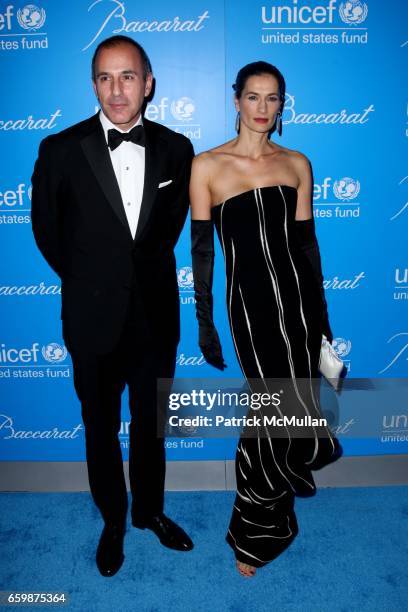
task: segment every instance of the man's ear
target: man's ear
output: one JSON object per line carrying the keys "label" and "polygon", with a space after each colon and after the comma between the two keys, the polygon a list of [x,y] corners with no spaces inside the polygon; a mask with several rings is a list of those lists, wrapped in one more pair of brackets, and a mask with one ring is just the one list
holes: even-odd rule
{"label": "man's ear", "polygon": [[145,87],[145,91],[144,96],[147,97],[150,95],[152,89],[153,81],[153,77],[152,73],[148,73],[146,77]]}

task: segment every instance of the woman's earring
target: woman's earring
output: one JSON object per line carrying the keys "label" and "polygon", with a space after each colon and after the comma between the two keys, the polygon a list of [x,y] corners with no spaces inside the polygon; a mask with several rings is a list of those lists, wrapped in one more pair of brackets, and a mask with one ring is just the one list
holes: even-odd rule
{"label": "woman's earring", "polygon": [[280,111],[276,114],[275,128],[279,135],[280,137],[282,134],[282,115]]}
{"label": "woman's earring", "polygon": [[239,134],[240,128],[240,112],[238,111],[236,116],[235,125],[235,129],[238,134]]}

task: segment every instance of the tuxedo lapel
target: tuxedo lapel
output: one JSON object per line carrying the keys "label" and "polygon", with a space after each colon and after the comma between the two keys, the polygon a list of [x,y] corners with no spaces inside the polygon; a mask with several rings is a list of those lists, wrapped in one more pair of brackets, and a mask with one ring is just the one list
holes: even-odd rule
{"label": "tuxedo lapel", "polygon": [[146,139],[145,156],[145,166],[143,194],[140,213],[135,238],[135,242],[140,239],[146,226],[153,207],[154,201],[156,196],[163,163],[165,158],[166,149],[167,143],[158,136],[147,120],[144,119],[144,123]]}
{"label": "tuxedo lapel", "polygon": [[107,199],[129,236],[131,239],[131,234],[121,196],[120,191],[112,164],[102,127],[98,117],[97,122],[93,131],[81,140],[81,146],[94,174],[98,181]]}

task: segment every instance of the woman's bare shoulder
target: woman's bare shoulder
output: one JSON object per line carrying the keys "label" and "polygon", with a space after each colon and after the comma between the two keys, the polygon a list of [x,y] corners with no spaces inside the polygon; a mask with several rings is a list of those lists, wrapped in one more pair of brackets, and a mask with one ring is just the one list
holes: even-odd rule
{"label": "woman's bare shoulder", "polygon": [[300,168],[310,167],[310,162],[306,155],[305,155],[300,151],[282,147],[282,151],[290,162],[291,162],[296,166]]}
{"label": "woman's bare shoulder", "polygon": [[309,160],[306,155],[305,155],[299,151],[290,149],[285,149],[284,154],[286,160],[286,164],[289,169],[295,174],[299,182],[299,185],[303,184],[307,184],[310,182],[312,174],[311,171],[311,165]]}
{"label": "woman's bare shoulder", "polygon": [[211,157],[208,151],[200,153],[193,158],[192,171],[192,175],[196,177],[204,177],[209,175],[211,166]]}
{"label": "woman's bare shoulder", "polygon": [[215,162],[218,162],[226,156],[232,152],[232,144],[235,140],[232,140],[201,153],[194,158],[196,163],[201,166],[209,165]]}

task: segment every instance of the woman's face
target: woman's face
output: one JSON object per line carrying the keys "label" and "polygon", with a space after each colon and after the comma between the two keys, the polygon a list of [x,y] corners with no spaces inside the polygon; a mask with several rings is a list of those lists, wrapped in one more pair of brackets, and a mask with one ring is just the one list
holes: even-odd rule
{"label": "woman's face", "polygon": [[241,126],[244,125],[249,129],[261,133],[269,132],[275,122],[276,115],[280,109],[281,103],[279,93],[278,81],[274,76],[267,74],[262,74],[249,77],[246,82],[240,98],[235,98],[235,104],[236,110],[240,112],[240,116]]}

